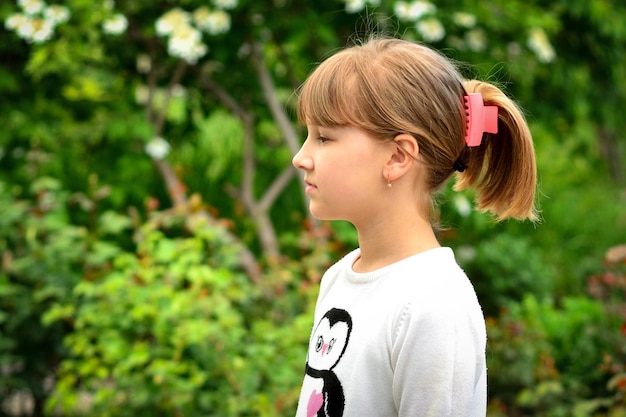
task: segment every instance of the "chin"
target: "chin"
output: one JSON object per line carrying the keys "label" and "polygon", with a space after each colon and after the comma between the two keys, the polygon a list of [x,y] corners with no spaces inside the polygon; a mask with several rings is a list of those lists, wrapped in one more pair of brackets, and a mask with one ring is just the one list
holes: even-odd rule
{"label": "chin", "polygon": [[341,216],[331,214],[318,211],[310,210],[311,214],[316,220],[323,221],[339,221],[346,220],[347,222],[347,219]]}
{"label": "chin", "polygon": [[345,210],[342,211],[334,210],[326,205],[315,204],[312,200],[309,204],[309,210],[312,216],[316,219],[322,221],[349,221],[350,216],[348,216]]}
{"label": "chin", "polygon": [[316,219],[322,221],[337,220],[337,218],[326,211],[320,209],[313,206],[313,205],[309,205],[309,210],[312,216]]}

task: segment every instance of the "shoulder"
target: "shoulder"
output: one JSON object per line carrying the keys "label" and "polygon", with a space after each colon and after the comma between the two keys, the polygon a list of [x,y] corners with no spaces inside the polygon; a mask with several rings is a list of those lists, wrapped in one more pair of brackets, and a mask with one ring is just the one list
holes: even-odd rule
{"label": "shoulder", "polygon": [[421,253],[400,263],[398,269],[394,271],[394,276],[389,283],[397,287],[400,298],[412,303],[417,299],[420,305],[455,303],[457,298],[468,298],[472,300],[476,298],[474,289],[466,274],[456,261],[453,251],[449,248],[443,247]]}
{"label": "shoulder", "polygon": [[[467,276],[455,260],[452,250],[448,248],[443,248],[428,254],[428,259],[423,259],[419,261],[422,267],[419,273],[414,275],[404,290],[399,292],[399,299],[394,327],[395,338],[412,334],[426,335],[431,334],[446,335],[454,333],[459,333],[459,329],[466,328],[481,335],[484,333],[484,317],[474,288]],[[408,270],[415,270],[415,266],[407,265]]]}

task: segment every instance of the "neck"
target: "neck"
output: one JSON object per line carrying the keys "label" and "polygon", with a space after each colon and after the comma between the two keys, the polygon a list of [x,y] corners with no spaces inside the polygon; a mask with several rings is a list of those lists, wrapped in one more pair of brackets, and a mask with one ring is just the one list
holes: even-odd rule
{"label": "neck", "polygon": [[356,225],[358,233],[360,250],[360,257],[355,261],[353,268],[355,272],[369,272],[399,261],[408,257],[440,246],[429,221],[413,213],[412,217],[397,215],[384,217],[381,221],[373,222],[363,226]]}

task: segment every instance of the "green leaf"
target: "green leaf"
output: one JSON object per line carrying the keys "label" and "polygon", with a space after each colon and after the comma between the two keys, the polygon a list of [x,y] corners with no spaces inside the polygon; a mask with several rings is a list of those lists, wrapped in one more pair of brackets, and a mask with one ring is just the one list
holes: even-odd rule
{"label": "green leaf", "polygon": [[132,220],[128,216],[120,214],[111,210],[107,210],[98,218],[99,229],[101,233],[115,235],[119,234],[123,231],[130,228],[132,225]]}

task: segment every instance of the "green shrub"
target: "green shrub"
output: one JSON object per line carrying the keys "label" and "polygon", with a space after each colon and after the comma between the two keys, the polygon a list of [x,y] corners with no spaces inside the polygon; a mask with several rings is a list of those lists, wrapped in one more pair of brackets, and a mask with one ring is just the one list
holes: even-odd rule
{"label": "green shrub", "polygon": [[86,271],[84,259],[89,247],[88,233],[85,228],[69,224],[67,207],[69,196],[55,179],[42,177],[32,183],[30,189],[24,192],[18,187],[9,187],[0,181],[0,252],[3,256],[0,271],[0,398],[7,398],[17,391],[26,390],[32,394],[34,402],[33,416],[41,414],[47,393],[44,384],[63,354],[62,339],[70,329],[65,323],[58,322],[46,327],[40,322],[41,315],[55,303],[67,301],[75,284],[81,280]]}
{"label": "green shrub", "polygon": [[619,327],[619,332],[615,329],[608,335],[612,337],[613,349],[605,352],[601,368],[608,379],[607,388],[611,396],[608,402],[609,408],[612,412],[611,416],[626,416],[626,245],[619,245],[608,250],[604,259],[604,267],[602,271],[590,277],[588,284],[588,289],[593,298],[602,301],[608,314]]}
{"label": "green shrub", "polygon": [[602,302],[584,297],[569,297],[559,306],[548,300],[541,301],[529,294],[520,304],[511,304],[510,310],[503,311],[498,319],[488,319],[488,364],[490,375],[491,405],[496,409],[507,409],[514,415],[520,413],[552,417],[606,415],[596,413],[612,404],[605,369],[608,355],[614,352],[624,352],[623,343],[616,340],[621,322],[608,312]]}
{"label": "green shrub", "polygon": [[[184,217],[172,215],[145,224],[139,231],[136,252],[116,255],[110,272],[95,280],[84,280],[76,286],[74,304],[58,305],[45,315],[46,323],[72,321],[74,331],[64,339],[69,356],[60,363],[57,382],[48,403],[48,411],[72,415],[87,413],[94,416],[211,415],[292,415],[297,399],[310,323],[310,297],[307,292],[286,294],[287,302],[280,299],[280,289],[292,284],[296,274],[284,269],[283,276],[271,277],[262,285],[256,285],[242,273],[223,266],[235,263],[236,252],[222,241],[222,230],[202,221],[197,222],[184,234]],[[298,298],[300,308],[292,309]]]}
{"label": "green shrub", "polygon": [[526,294],[534,294],[537,298],[542,299],[550,296],[554,281],[553,269],[543,261],[543,255],[540,248],[536,247],[529,237],[509,234],[497,234],[490,238],[480,240],[473,246],[466,245],[455,248],[460,263],[466,271],[474,284],[484,311],[487,316],[497,316],[501,308],[513,303],[521,301]]}

